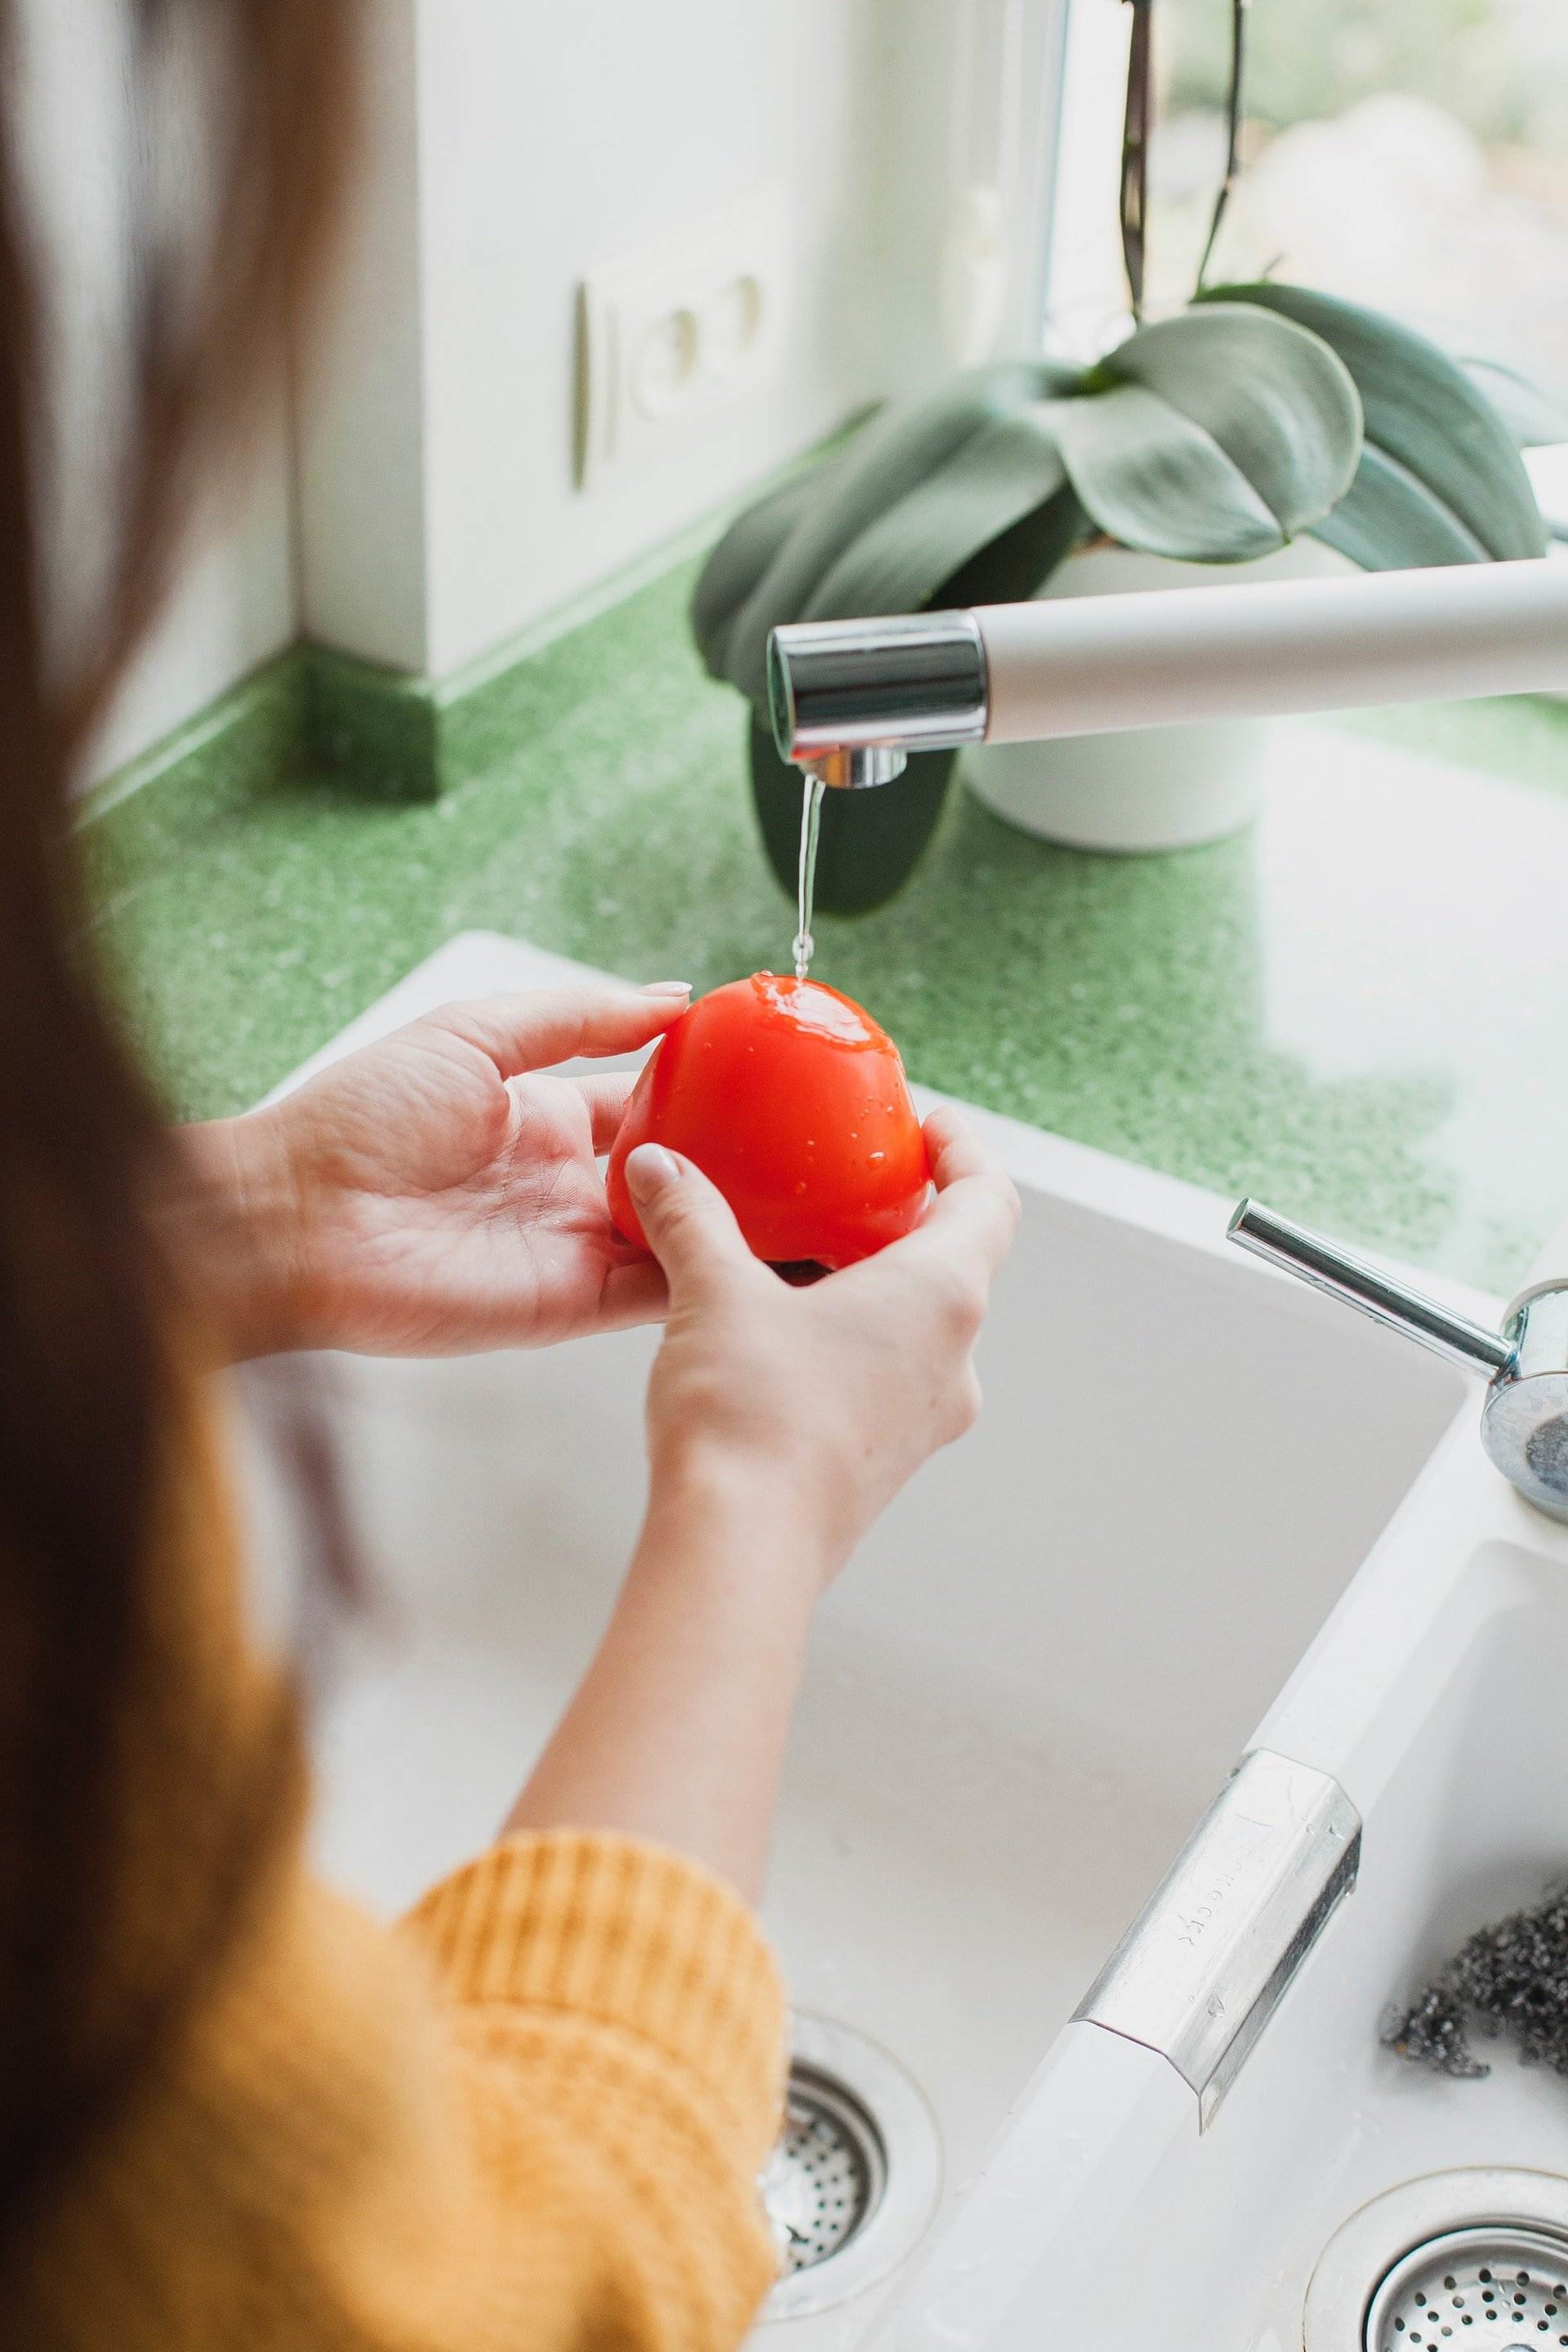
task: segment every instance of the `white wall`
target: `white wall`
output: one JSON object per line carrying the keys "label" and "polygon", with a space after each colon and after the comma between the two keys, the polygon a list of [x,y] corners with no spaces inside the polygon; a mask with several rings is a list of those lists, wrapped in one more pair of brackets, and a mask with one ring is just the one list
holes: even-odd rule
{"label": "white wall", "polygon": [[[425,328],[421,294],[424,247],[419,210],[420,143],[415,0],[376,0],[364,13],[368,43],[365,136],[356,196],[317,322],[313,350],[300,362],[295,396],[300,619],[307,635],[403,670],[423,672],[429,665],[426,583],[427,463]],[[474,0],[447,0],[460,11]]]}
{"label": "white wall", "polygon": [[[16,16],[17,51],[7,54],[8,83],[47,315],[55,438],[47,480],[49,527],[43,539],[50,601],[68,649],[101,592],[109,540],[102,519],[118,497],[124,459],[119,426],[125,411],[131,291],[125,264],[125,190],[134,148],[153,131],[132,121],[127,103],[129,17],[122,0],[25,0]],[[140,752],[289,641],[296,630],[291,521],[291,458],[285,418],[277,413],[262,435],[244,490],[223,501],[224,511],[193,537],[175,600],[127,682],[87,762],[89,781]],[[195,169],[194,141],[184,150],[160,140],[159,163],[181,176]]]}
{"label": "white wall", "polygon": [[[1011,13],[1026,29],[1024,68],[1038,82],[1057,17],[1055,0],[382,0],[379,115],[400,128],[376,161],[377,184],[345,265],[343,307],[303,407],[302,591],[306,628],[328,643],[402,667],[447,673],[671,532],[894,386],[913,387],[943,362],[935,328],[942,225],[953,160],[954,32]],[[579,488],[574,479],[576,289],[588,274],[771,182],[787,190],[796,300],[785,361],[774,383],[651,466]],[[1043,111],[1032,93],[1026,164],[1039,163]],[[416,120],[412,184],[405,131],[411,73]]]}
{"label": "white wall", "polygon": [[[310,633],[372,658],[441,673],[479,652],[835,424],[872,389],[878,311],[875,89],[891,61],[877,53],[888,0],[380,0],[375,181],[342,275],[343,302],[303,406],[302,591]],[[788,367],[756,404],[716,419],[711,433],[655,470],[580,492],[574,484],[574,303],[584,273],[773,178],[789,186],[801,306]],[[416,112],[412,152],[405,119]]]}
{"label": "white wall", "polygon": [[252,478],[223,517],[196,527],[170,603],[123,681],[88,761],[84,781],[97,781],[140,755],[294,640],[298,633],[292,538],[292,467],[288,430],[281,415],[268,427],[254,457]]}
{"label": "white wall", "polygon": [[[874,389],[877,293],[873,115],[880,0],[579,0],[568,8],[545,0],[425,0],[419,11],[430,550],[428,659],[437,673],[462,661],[834,424]],[[572,483],[575,288],[584,271],[773,178],[789,187],[798,325],[783,373],[755,404],[714,418],[710,432],[659,467],[580,494]]]}
{"label": "white wall", "polygon": [[[1032,286],[1051,108],[1043,84],[1060,0],[374,0],[370,152],[316,350],[298,372],[291,433],[280,419],[268,433],[248,499],[192,553],[175,602],[121,696],[93,763],[100,772],[134,755],[300,633],[404,670],[445,675],[681,528],[876,397],[918,386],[948,363],[938,329],[942,242],[955,177],[977,165],[995,109],[984,90],[958,103],[965,27],[977,27],[982,78],[1007,58],[1023,148],[1013,159],[1021,213],[1015,292]],[[796,301],[777,379],[694,436],[675,436],[662,462],[580,488],[574,479],[576,299],[583,277],[769,183],[787,191]],[[119,0],[79,0],[100,26]],[[1027,299],[1011,303],[1006,337],[1019,333]]]}

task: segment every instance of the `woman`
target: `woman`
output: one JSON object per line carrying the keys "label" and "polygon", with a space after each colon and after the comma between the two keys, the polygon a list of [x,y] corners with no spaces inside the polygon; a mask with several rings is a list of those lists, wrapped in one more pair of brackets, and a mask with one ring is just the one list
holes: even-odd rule
{"label": "woman", "polygon": [[[167,206],[136,214],[137,294],[120,512],[105,519],[106,584],[89,626],[52,580],[43,521],[61,440],[14,141],[0,167],[0,2343],[33,2351],[244,2347],[247,2352],[541,2352],[563,2344],[726,2347],[742,2336],[772,2270],[752,2184],[777,2124],[784,2019],[773,1965],[752,1921],[782,1745],[812,1607],[879,1508],[976,1408],[970,1351],[1016,1204],[956,1124],[929,1127],[939,1197],[921,1231],[864,1265],[796,1291],[750,1258],[723,1202],[694,1168],[653,1147],[627,1166],[654,1261],[614,1239],[595,1161],[616,1126],[624,1082],[549,1076],[552,1064],[647,1044],[679,1013],[685,990],[612,988],[451,1007],[336,1068],[274,1110],[170,1137],[84,967],[68,801],[83,743],[160,599],[197,465],[250,409],[283,301],[298,303],[331,211],[353,86],[353,27],[345,0],[137,0],[131,70],[147,89],[166,87],[174,43],[198,27],[215,125],[214,200],[202,247],[171,270]],[[649,1506],[601,1650],[494,1845],[385,1931],[311,1880],[300,1855],[306,1790],[295,1676],[249,1629],[227,1478],[203,1377],[220,1360],[306,1345],[420,1353],[550,1341],[665,1315],[648,1401]],[[296,1448],[325,1555],[336,1549],[331,1488],[308,1427]]]}

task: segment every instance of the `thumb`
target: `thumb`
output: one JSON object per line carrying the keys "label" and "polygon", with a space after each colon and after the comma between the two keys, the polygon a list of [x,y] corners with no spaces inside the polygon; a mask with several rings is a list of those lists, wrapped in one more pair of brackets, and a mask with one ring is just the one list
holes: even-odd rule
{"label": "thumb", "polygon": [[665,1271],[673,1304],[711,1289],[720,1279],[754,1263],[730,1207],[721,1192],[691,1161],[658,1144],[642,1144],[627,1156],[624,1172],[648,1245]]}

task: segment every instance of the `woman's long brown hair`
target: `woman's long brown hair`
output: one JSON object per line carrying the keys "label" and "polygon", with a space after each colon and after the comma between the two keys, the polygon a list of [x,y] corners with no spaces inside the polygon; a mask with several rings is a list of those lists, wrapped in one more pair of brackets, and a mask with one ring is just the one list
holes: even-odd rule
{"label": "woman's long brown hair", "polygon": [[[102,599],[85,629],[73,613],[69,667],[46,583],[47,467],[55,384],[15,122],[21,0],[0,0],[0,68],[9,106],[0,138],[0,2231],[115,2101],[169,2016],[134,2019],[112,2046],[83,2050],[77,2021],[95,1962],[119,1697],[135,1662],[155,1477],[174,1402],[168,1361],[169,1285],[143,1204],[163,1144],[158,1107],[88,968],[71,802],[84,745],[169,585],[196,489],[219,448],[234,446],[291,329],[334,210],[351,141],[358,11],[353,0],[127,0],[132,90],[163,86],[171,57],[189,43],[212,100],[216,150],[209,213],[177,273],[149,226],[130,222],[131,344],[121,495],[103,520]],[[215,1899],[205,1941],[221,1949],[228,1895]]]}

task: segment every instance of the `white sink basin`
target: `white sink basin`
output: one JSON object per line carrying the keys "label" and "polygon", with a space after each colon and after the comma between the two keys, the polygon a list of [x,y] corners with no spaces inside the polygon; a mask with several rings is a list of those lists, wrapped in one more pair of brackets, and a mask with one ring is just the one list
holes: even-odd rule
{"label": "white sink basin", "polygon": [[[924,2087],[944,2144],[943,2222],[898,2279],[810,2324],[815,2342],[858,2342],[882,2315],[900,2347],[997,2341],[1204,2352],[1286,2345],[1310,2255],[1357,2198],[1429,2163],[1474,2160],[1565,2133],[1568,2095],[1502,2063],[1487,2084],[1433,2084],[1376,2049],[1379,2009],[1471,1924],[1533,1893],[1568,1853],[1568,1608],[1555,1583],[1567,1549],[1486,1470],[1468,1425],[1455,1436],[1442,1499],[1415,1504],[1282,1703],[1279,1693],[1461,1403],[1465,1384],[1436,1362],[1224,1247],[1226,1202],[1005,1120],[983,1120],[1024,1194],[1025,1222],[981,1347],[987,1409],[976,1433],[930,1466],[877,1530],[823,1611],[787,1776],[767,1913],[799,2004],[875,2035]],[[640,1333],[548,1352],[437,1364],[344,1364],[345,1446],[385,1603],[357,1636],[320,1721],[321,1864],[377,1906],[394,1908],[489,1835],[591,1650],[631,1545],[642,1499],[641,1394],[655,1338]],[[1335,1773],[1368,1821],[1363,1883],[1313,1956],[1212,2130],[1199,2139],[1193,2095],[1154,2053],[1067,2019],[1263,1717],[1268,1745]],[[470,935],[436,956],[339,1046],[453,995],[541,983],[563,967],[518,943]],[[1443,1294],[1481,1317],[1497,1306],[1446,1284]],[[1050,2053],[982,2173],[987,2147]]]}
{"label": "white sink basin", "polygon": [[[1330,1771],[1352,1796],[1366,1823],[1359,1887],[1331,1924],[1210,2132],[1198,2137],[1193,2098],[1162,2057],[1080,2023],[1068,2026],[1019,2105],[953,2226],[906,2280],[880,2347],[1005,2349],[1084,2344],[1110,2352],[1300,2352],[1308,2283],[1334,2232],[1359,2209],[1422,2177],[1496,2166],[1568,2174],[1568,2084],[1551,2072],[1521,2067],[1509,2043],[1477,2043],[1492,2070],[1486,2081],[1451,2080],[1414,2069],[1379,2046],[1384,2006],[1415,1993],[1468,1934],[1563,1882],[1568,1859],[1568,1538],[1499,1488],[1467,1428],[1456,1431],[1258,1734],[1258,1742]],[[1310,2344],[1310,2352],[1362,2352],[1360,2332]],[[1553,2347],[1568,2338],[1568,2307],[1547,2334],[1528,2337]],[[1513,2347],[1513,2330],[1475,2327],[1476,2340]],[[1381,2261],[1404,2252],[1397,2235],[1381,2245]]]}

